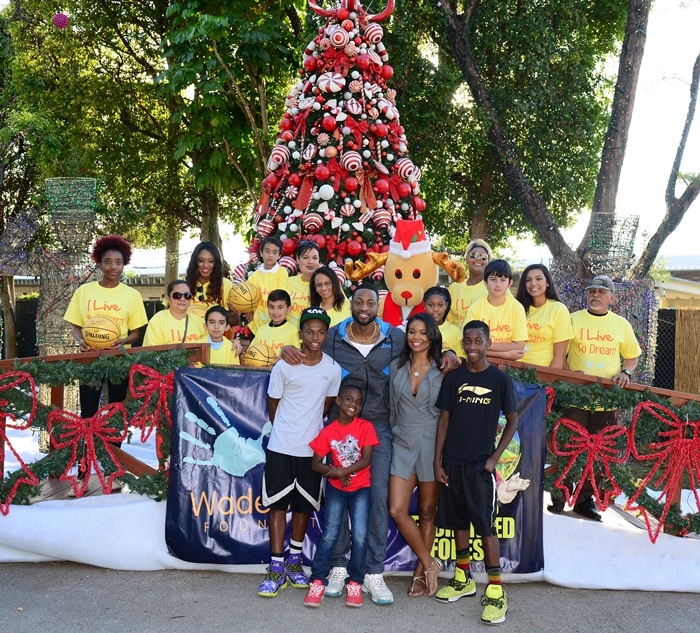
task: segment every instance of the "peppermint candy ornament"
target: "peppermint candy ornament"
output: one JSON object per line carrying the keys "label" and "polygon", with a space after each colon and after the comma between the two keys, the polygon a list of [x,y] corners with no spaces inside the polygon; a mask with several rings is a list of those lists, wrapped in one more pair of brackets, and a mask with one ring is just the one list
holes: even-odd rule
{"label": "peppermint candy ornament", "polygon": [[339,92],[345,86],[346,82],[345,78],[341,74],[332,72],[327,72],[320,75],[316,83],[317,87],[322,91],[332,93]]}
{"label": "peppermint candy ornament", "polygon": [[359,153],[353,150],[349,150],[344,152],[340,160],[341,166],[345,169],[349,171],[355,171],[362,166],[362,158]]}
{"label": "peppermint candy ornament", "polygon": [[374,225],[379,229],[383,229],[388,228],[391,222],[392,218],[392,213],[385,209],[377,209],[373,216]]}
{"label": "peppermint candy ornament", "polygon": [[409,158],[404,157],[396,161],[394,167],[398,175],[402,178],[406,180],[410,179],[414,174],[415,166]]}
{"label": "peppermint candy ornament", "polygon": [[290,155],[290,149],[285,145],[277,145],[272,148],[267,166],[269,171],[275,171],[282,165],[289,161]]}
{"label": "peppermint candy ornament", "polygon": [[377,23],[372,22],[365,29],[364,33],[365,37],[370,43],[375,44],[379,43],[382,39],[384,34],[382,26]]}
{"label": "peppermint candy ornament", "polygon": [[351,217],[355,212],[355,206],[349,203],[345,203],[347,204],[343,204],[340,208],[340,212],[343,217]]}
{"label": "peppermint candy ornament", "polygon": [[337,25],[333,27],[329,27],[326,31],[326,34],[332,46],[337,49],[342,49],[346,47],[350,39],[349,33],[341,27]]}
{"label": "peppermint candy ornament", "polygon": [[309,233],[314,233],[318,232],[322,228],[324,221],[322,216],[317,213],[310,213],[305,216],[303,223],[303,229]]}
{"label": "peppermint candy ornament", "polygon": [[267,237],[272,234],[275,228],[275,222],[269,219],[263,219],[258,222],[257,226],[257,230],[260,236]]}
{"label": "peppermint candy ornament", "polygon": [[279,258],[279,265],[286,269],[290,277],[297,273],[298,268],[295,258],[286,255]]}

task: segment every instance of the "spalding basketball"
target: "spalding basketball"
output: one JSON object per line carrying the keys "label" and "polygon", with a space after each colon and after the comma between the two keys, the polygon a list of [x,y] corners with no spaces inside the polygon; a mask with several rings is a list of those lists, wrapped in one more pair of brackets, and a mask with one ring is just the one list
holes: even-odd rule
{"label": "spalding basketball", "polygon": [[110,347],[121,338],[121,329],[119,325],[113,318],[103,315],[97,315],[88,319],[82,329],[83,337],[86,344],[95,349],[102,349]]}
{"label": "spalding basketball", "polygon": [[241,355],[241,361],[243,365],[253,367],[271,367],[277,361],[278,357],[269,346],[261,342],[257,342],[253,341]]}
{"label": "spalding basketball", "polygon": [[228,296],[228,302],[236,308],[239,312],[244,313],[252,311],[258,306],[260,299],[260,291],[257,286],[251,284],[246,282],[241,282],[233,285]]}
{"label": "spalding basketball", "polygon": [[198,303],[194,303],[187,309],[188,314],[196,316],[204,320],[206,312],[208,308],[207,304]]}

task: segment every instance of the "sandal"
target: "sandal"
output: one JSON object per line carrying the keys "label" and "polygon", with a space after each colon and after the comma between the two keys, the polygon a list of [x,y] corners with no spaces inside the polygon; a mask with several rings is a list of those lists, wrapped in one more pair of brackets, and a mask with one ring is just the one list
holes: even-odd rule
{"label": "sandal", "polygon": [[419,597],[425,595],[427,587],[425,579],[425,576],[414,576],[412,579],[407,592],[408,597]]}
{"label": "sandal", "polygon": [[434,558],[429,568],[425,570],[426,595],[430,596],[434,595],[438,587],[438,576],[442,568],[442,563],[438,558]]}

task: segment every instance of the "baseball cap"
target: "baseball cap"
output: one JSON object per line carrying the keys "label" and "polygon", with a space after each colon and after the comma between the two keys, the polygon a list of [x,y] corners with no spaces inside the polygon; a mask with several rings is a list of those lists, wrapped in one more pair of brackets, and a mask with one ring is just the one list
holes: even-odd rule
{"label": "baseball cap", "polygon": [[585,292],[591,289],[610,290],[613,294],[615,291],[615,287],[614,283],[611,278],[605,275],[597,275],[591,280],[585,288]]}
{"label": "baseball cap", "polygon": [[299,322],[300,327],[305,322],[312,319],[318,319],[324,322],[329,327],[331,321],[330,317],[324,309],[320,307],[311,307],[303,310],[300,317]]}

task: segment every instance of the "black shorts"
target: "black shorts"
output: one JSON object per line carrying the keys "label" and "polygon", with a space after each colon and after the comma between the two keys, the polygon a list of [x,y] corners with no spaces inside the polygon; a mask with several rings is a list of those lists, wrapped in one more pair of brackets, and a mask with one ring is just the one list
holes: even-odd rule
{"label": "black shorts", "polygon": [[448,478],[449,486],[440,485],[439,500],[435,523],[438,527],[454,530],[469,530],[472,523],[476,533],[483,537],[495,535],[496,501],[496,487],[495,474],[484,471],[485,460],[462,465],[449,465],[443,466]]}
{"label": "black shorts", "polygon": [[312,470],[311,465],[312,457],[302,457],[283,454],[272,451],[268,451],[263,477],[262,488],[262,503],[270,509],[279,510],[286,510],[291,503],[292,510],[301,513],[307,513],[320,508],[322,484],[322,476]]}

